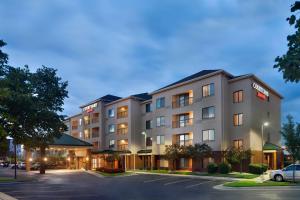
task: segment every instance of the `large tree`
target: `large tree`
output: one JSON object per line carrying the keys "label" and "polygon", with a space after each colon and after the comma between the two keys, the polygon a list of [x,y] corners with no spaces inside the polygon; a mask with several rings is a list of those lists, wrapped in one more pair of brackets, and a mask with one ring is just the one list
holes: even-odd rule
{"label": "large tree", "polygon": [[[290,154],[291,155],[293,160],[293,164],[295,164],[297,160],[300,160],[300,124],[295,124],[295,123],[292,116],[288,114],[287,118],[287,122],[283,124],[282,128],[281,133],[284,139],[287,150]],[[293,167],[293,180],[295,183],[295,167]]]}
{"label": "large tree", "polygon": [[224,155],[227,162],[232,165],[237,164],[239,164],[240,168],[240,173],[242,173],[243,163],[246,160],[250,160],[252,154],[250,149],[238,148],[234,147],[230,147],[225,151]]}
{"label": "large tree", "polygon": [[292,34],[287,36],[288,46],[288,50],[284,55],[276,57],[275,62],[274,68],[276,68],[283,73],[283,77],[286,81],[295,82],[299,82],[300,80],[300,20],[299,16],[295,16],[299,13],[294,13],[299,11],[300,9],[300,1],[296,1],[291,7],[291,12],[293,13],[290,17],[286,18],[290,25],[294,27],[296,31]]}
{"label": "large tree", "polygon": [[67,87],[67,82],[62,81],[55,69],[44,67],[40,68],[35,72],[30,72],[28,67],[17,68],[6,65],[8,56],[1,51],[0,54],[1,58],[0,79],[0,98],[1,102],[0,107],[0,125],[8,135],[13,138],[15,144],[23,144],[40,149],[41,155],[40,161],[41,165],[40,173],[45,173],[45,164],[44,160],[45,154],[45,150],[55,137],[60,137],[62,132],[66,130],[66,126],[63,122],[64,116],[60,114],[63,110],[62,108],[64,99],[68,96]]}

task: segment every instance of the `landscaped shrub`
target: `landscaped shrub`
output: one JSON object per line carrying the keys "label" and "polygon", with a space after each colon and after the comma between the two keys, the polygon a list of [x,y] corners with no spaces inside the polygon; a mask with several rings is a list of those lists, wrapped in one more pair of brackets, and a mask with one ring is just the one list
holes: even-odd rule
{"label": "landscaped shrub", "polygon": [[228,174],[231,170],[231,165],[227,163],[223,162],[224,163],[220,163],[218,167],[219,167],[219,172],[222,174]]}
{"label": "landscaped shrub", "polygon": [[97,171],[108,173],[119,173],[126,172],[122,169],[116,169],[118,168],[114,169],[101,167],[100,168],[96,168],[96,172]]}
{"label": "landscaped shrub", "polygon": [[209,163],[207,167],[208,173],[216,173],[218,171],[218,167],[217,164],[213,163]]}
{"label": "landscaped shrub", "polygon": [[264,165],[258,164],[249,164],[249,172],[255,174],[261,174],[262,172],[263,170],[263,172],[267,171],[267,167],[268,169],[267,165],[263,164]]}

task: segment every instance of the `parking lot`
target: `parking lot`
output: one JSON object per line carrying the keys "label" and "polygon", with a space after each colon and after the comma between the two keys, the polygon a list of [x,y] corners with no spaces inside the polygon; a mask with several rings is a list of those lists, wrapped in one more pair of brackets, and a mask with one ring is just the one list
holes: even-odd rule
{"label": "parking lot", "polygon": [[53,171],[43,176],[39,176],[37,180],[32,182],[20,183],[0,184],[0,191],[8,194],[18,199],[93,199],[110,200],[117,199],[156,200],[161,199],[166,200],[183,199],[181,200],[198,199],[230,199],[237,198],[245,200],[250,199],[298,199],[299,195],[299,191],[239,191],[226,191],[216,190],[212,187],[225,181],[214,181],[206,179],[190,178],[169,176],[153,175],[136,175],[120,177],[99,177],[80,171]]}

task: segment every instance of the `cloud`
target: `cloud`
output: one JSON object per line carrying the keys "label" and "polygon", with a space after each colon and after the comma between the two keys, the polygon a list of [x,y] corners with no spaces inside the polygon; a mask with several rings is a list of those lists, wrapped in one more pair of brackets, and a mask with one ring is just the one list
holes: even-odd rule
{"label": "cloud", "polygon": [[251,1],[229,0],[222,1],[212,0],[176,1],[172,0],[160,1],[141,1],[137,0],[119,1],[108,0],[102,1],[16,1],[12,0],[0,3],[0,30],[1,36],[8,44],[5,50],[10,54],[10,64],[21,66],[27,63],[33,70],[43,65],[57,68],[60,76],[69,81],[69,97],[65,104],[65,113],[69,115],[79,112],[78,106],[108,93],[123,96],[128,96],[134,93],[152,91],[178,79],[203,69],[214,68],[222,68],[235,75],[253,73],[257,75],[286,97],[283,102],[284,114],[293,113],[300,122],[300,116],[293,110],[299,99],[299,84],[285,84],[282,79],[282,75],[272,68],[276,56],[283,54],[286,50],[286,37],[292,30],[285,20],[289,13],[290,6],[294,1],[255,0]]}

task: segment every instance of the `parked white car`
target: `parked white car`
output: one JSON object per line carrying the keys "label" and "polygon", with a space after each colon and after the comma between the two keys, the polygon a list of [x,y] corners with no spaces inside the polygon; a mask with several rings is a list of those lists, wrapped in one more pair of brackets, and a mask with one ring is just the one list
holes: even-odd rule
{"label": "parked white car", "polygon": [[300,164],[292,164],[281,170],[277,170],[271,171],[270,175],[270,179],[273,180],[277,181],[292,180],[293,178],[293,169],[295,166],[295,179],[300,180]]}

